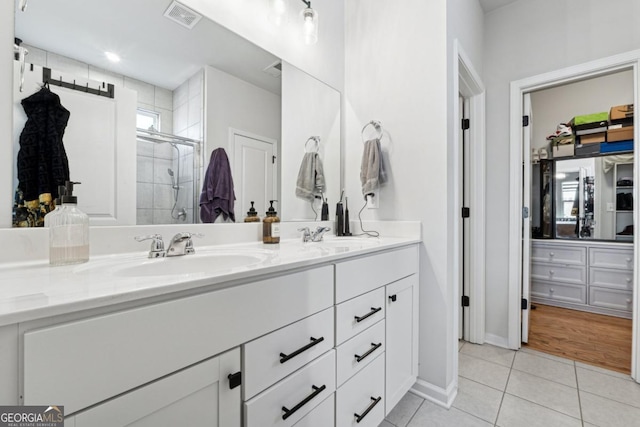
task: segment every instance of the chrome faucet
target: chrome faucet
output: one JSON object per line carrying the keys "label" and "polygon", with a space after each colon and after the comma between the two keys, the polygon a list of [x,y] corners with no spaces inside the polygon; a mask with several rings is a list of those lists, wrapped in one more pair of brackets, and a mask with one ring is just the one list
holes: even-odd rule
{"label": "chrome faucet", "polygon": [[297,230],[302,233],[301,237],[303,242],[322,242],[323,236],[326,232],[332,230],[328,227],[317,227],[316,231],[311,232],[309,227],[304,227]]}
{"label": "chrome faucet", "polygon": [[204,237],[204,235],[199,233],[193,233],[185,232],[176,234],[171,240],[165,255],[168,257],[186,255],[195,253],[195,250],[193,246],[192,237]]}
{"label": "chrome faucet", "polygon": [[152,234],[154,235],[140,236],[133,237],[136,241],[140,242],[148,240],[152,240],[150,250],[148,256],[150,258],[158,258],[166,256],[166,252],[164,247],[164,243],[161,234]]}

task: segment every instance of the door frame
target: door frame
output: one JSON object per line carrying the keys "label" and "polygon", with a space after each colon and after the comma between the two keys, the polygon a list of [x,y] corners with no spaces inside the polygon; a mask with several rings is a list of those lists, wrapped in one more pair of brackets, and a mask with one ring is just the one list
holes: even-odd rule
{"label": "door frame", "polygon": [[[634,104],[637,105],[640,98],[640,82],[639,78],[640,62],[640,50],[635,50],[558,70],[510,82],[510,159],[509,234],[508,289],[508,346],[512,349],[521,348],[521,327],[520,322],[522,290],[521,285],[522,263],[530,260],[524,260],[521,247],[522,235],[522,184],[522,170],[523,152],[531,147],[523,147],[522,121],[523,111],[523,97],[525,93],[608,74],[613,72],[632,69],[634,73]],[[637,380],[640,366],[640,321],[638,315],[640,311],[640,301],[638,289],[638,275],[640,271],[640,239],[634,239],[634,274],[632,358],[631,376]],[[640,159],[640,150],[636,148],[634,152],[634,180],[638,180],[638,166]],[[638,190],[636,185],[634,189],[634,210],[636,223],[638,218]],[[638,126],[639,122],[637,114],[634,118],[634,140],[639,141],[640,130]]]}
{"label": "door frame", "polygon": [[483,344],[485,340],[485,201],[486,184],[485,173],[486,142],[485,107],[485,88],[480,76],[476,71],[470,59],[457,39],[453,43],[453,128],[453,186],[455,193],[453,210],[459,219],[454,224],[453,247],[454,316],[455,350],[454,354],[458,352],[459,314],[461,307],[460,282],[461,278],[460,271],[461,266],[460,257],[462,233],[462,220],[461,215],[462,203],[460,191],[462,173],[458,159],[461,155],[461,141],[459,129],[461,123],[459,99],[460,94],[468,102],[471,125],[468,132],[470,168],[469,172],[470,186],[469,190],[471,213],[469,220],[470,237],[469,265],[470,275],[469,292],[470,302],[469,313],[470,327],[468,332],[469,342]]}

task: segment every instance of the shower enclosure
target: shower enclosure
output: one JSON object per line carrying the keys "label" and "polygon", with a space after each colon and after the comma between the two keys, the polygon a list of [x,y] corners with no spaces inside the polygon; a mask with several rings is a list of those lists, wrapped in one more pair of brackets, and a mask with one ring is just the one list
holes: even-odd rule
{"label": "shower enclosure", "polygon": [[198,216],[198,199],[200,188],[200,178],[202,174],[202,145],[200,141],[150,130],[137,129],[137,225],[153,224],[196,223]]}

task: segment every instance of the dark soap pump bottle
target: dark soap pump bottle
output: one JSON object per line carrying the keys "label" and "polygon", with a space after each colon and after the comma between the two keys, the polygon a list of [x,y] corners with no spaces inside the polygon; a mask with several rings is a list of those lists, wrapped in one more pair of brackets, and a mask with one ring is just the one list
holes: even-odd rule
{"label": "dark soap pump bottle", "polygon": [[243,218],[245,223],[252,222],[260,222],[260,218],[258,216],[257,212],[254,207],[254,201],[251,201],[251,207],[247,213],[247,217]]}
{"label": "dark soap pump bottle", "polygon": [[273,206],[274,201],[278,200],[270,200],[270,206],[266,213],[266,217],[263,219],[263,243],[268,244],[276,244],[280,242],[280,219],[277,214]]}

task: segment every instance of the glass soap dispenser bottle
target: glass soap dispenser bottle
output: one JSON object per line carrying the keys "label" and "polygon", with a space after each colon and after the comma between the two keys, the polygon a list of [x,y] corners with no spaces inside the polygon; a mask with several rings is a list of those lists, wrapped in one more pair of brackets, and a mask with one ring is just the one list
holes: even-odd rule
{"label": "glass soap dispenser bottle", "polygon": [[251,201],[251,207],[249,211],[247,213],[247,217],[245,217],[244,221],[245,223],[252,222],[260,222],[260,218],[258,216],[257,212],[254,207],[254,201]]}
{"label": "glass soap dispenser bottle", "polygon": [[82,263],[89,261],[89,216],[77,208],[77,197],[73,195],[73,188],[75,184],[81,184],[78,182],[65,181],[65,191],[60,195],[61,203],[61,209],[47,221],[49,229],[50,241],[49,257],[51,266]]}
{"label": "glass soap dispenser bottle", "polygon": [[280,219],[277,214],[273,206],[275,200],[271,200],[269,209],[266,213],[266,216],[263,220],[263,243],[270,244],[276,244],[280,242]]}

